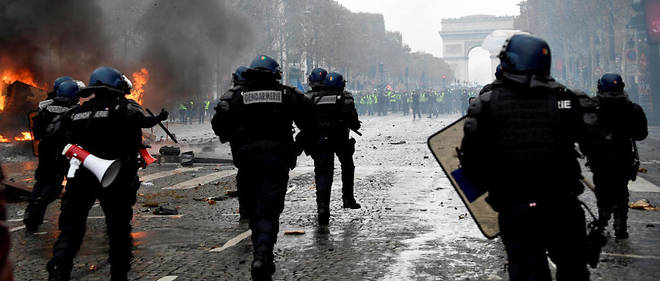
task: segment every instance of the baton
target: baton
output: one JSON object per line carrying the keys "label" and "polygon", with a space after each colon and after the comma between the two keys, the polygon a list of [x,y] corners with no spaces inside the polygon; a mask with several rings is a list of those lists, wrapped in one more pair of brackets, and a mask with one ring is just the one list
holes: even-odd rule
{"label": "baton", "polygon": [[352,131],[358,135],[358,136],[362,136],[362,132],[361,134],[359,131],[351,129],[351,131]]}
{"label": "baton", "polygon": [[[178,142],[175,136],[163,125],[161,121],[158,121],[158,124],[164,131],[174,142],[178,144]],[[155,117],[155,115],[147,108],[145,108],[147,112],[151,117]]]}

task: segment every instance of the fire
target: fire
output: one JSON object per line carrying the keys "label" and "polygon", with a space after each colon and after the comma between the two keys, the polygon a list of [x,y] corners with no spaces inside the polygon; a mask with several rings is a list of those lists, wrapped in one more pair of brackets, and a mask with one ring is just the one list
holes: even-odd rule
{"label": "fire", "polygon": [[16,81],[19,81],[30,85],[35,87],[40,88],[36,82],[35,82],[33,73],[27,69],[13,70],[5,69],[0,76],[2,77],[2,81],[6,84],[10,84]]}
{"label": "fire", "polygon": [[21,132],[21,135],[13,138],[15,139],[13,140],[20,141],[29,141],[33,140],[33,138],[32,133],[28,132]]}
{"label": "fire", "polygon": [[11,142],[11,140],[6,138],[1,135],[0,136],[0,143],[7,143]]}
{"label": "fire", "polygon": [[133,87],[130,94],[127,98],[135,100],[138,104],[142,105],[144,96],[144,86],[148,83],[149,79],[149,71],[145,68],[141,68],[140,70],[132,74],[132,79]]}
{"label": "fire", "polygon": [[[43,88],[38,86],[38,85],[35,81],[33,73],[27,69],[23,68],[18,70],[6,69],[0,69],[0,79],[3,83],[8,85],[14,83],[15,81],[19,81],[37,88]],[[0,84],[0,112],[4,111],[6,104],[6,97],[1,91],[2,86]]]}

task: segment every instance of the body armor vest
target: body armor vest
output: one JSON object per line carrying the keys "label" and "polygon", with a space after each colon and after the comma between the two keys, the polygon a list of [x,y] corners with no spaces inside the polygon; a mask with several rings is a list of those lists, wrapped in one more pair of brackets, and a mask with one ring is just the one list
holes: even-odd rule
{"label": "body armor vest", "polygon": [[249,146],[245,149],[269,150],[288,149],[293,145],[293,122],[294,118],[291,106],[295,101],[290,89],[282,86],[273,86],[269,87],[239,87],[233,91],[234,93],[231,99],[231,110],[235,115],[233,119],[235,123],[233,127],[235,129],[233,142],[239,146]]}
{"label": "body armor vest", "polygon": [[343,119],[344,108],[345,104],[344,99],[345,99],[344,92],[340,90],[325,90],[314,94],[312,100],[315,110],[315,120],[318,132],[320,137],[325,137],[333,139],[347,139],[349,134],[347,125]]}

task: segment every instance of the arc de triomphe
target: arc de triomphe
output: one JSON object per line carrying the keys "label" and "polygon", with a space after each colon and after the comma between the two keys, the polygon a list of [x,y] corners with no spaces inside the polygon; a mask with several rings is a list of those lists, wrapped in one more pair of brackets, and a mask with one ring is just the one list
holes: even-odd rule
{"label": "arc de triomphe", "polygon": [[499,61],[497,58],[500,46],[484,46],[484,40],[495,31],[513,32],[514,24],[514,17],[510,16],[501,17],[488,15],[474,15],[453,19],[442,19],[442,29],[439,33],[443,41],[443,58],[450,66],[454,73],[457,80],[464,81],[469,81],[468,66],[469,54],[472,49],[481,46],[490,52],[493,73]]}

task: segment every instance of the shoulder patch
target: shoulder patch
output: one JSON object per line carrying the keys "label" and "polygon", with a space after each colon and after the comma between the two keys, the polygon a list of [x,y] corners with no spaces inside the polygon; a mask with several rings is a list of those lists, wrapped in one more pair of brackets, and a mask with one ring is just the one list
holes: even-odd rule
{"label": "shoulder patch", "polygon": [[260,91],[256,91],[244,92],[242,93],[243,103],[247,105],[249,104],[264,103],[283,103],[283,91],[265,90]]}
{"label": "shoulder patch", "polygon": [[222,94],[223,95],[219,98],[222,100],[231,100],[236,92],[233,92],[239,89],[236,87]]}

